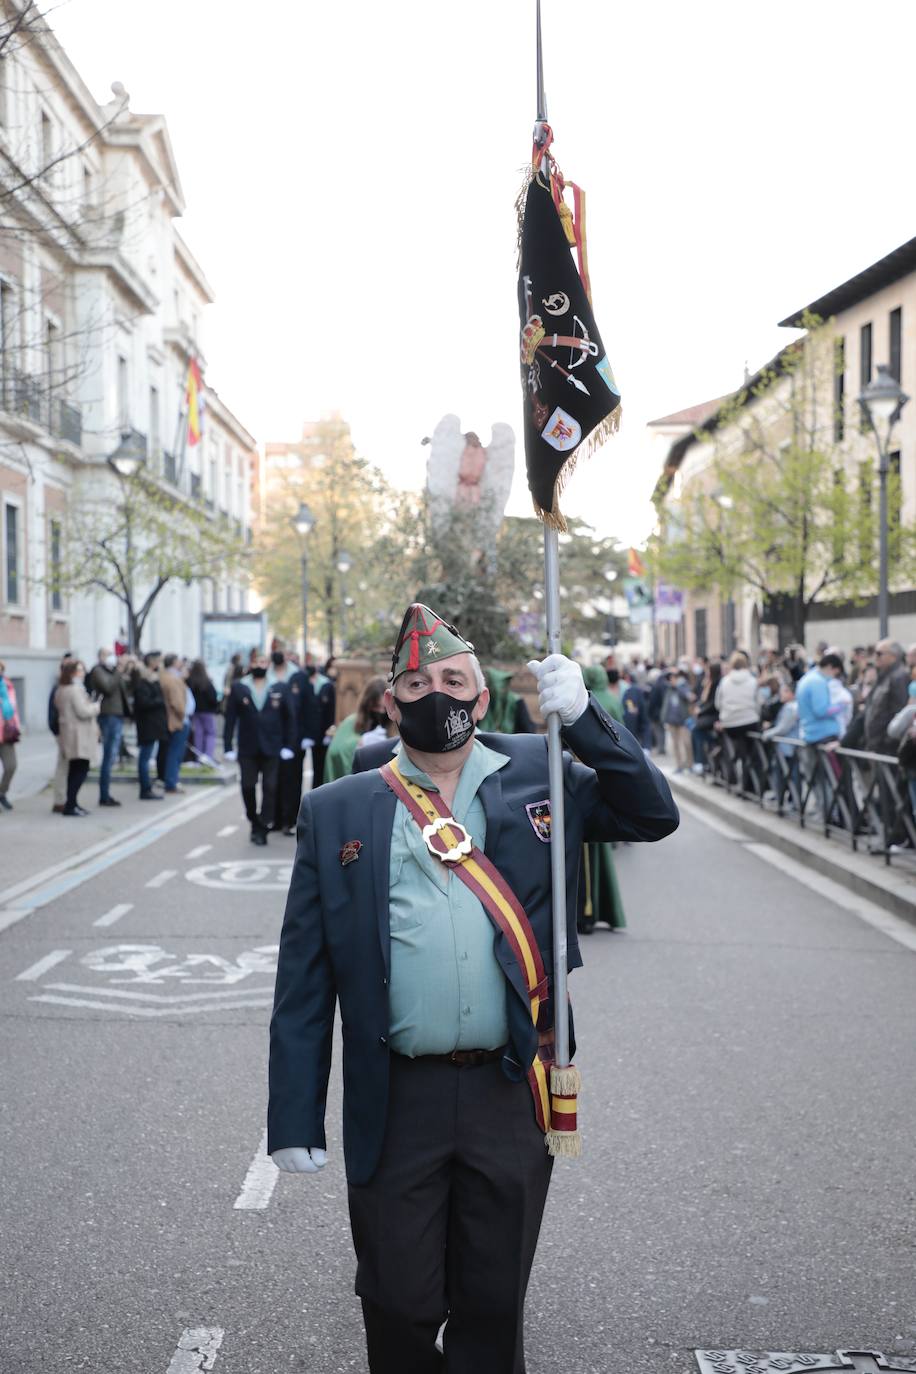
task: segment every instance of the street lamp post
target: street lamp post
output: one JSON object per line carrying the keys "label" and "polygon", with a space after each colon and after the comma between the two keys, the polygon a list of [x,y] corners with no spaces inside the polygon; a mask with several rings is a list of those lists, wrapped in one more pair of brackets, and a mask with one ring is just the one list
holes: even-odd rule
{"label": "street lamp post", "polygon": [[139,648],[136,642],[133,596],[132,560],[133,556],[131,510],[128,494],[128,484],[139,472],[146,462],[147,450],[145,437],[133,430],[126,430],[121,433],[119,445],[106,459],[107,464],[115,473],[121,486],[125,521],[125,569],[124,586],[127,599],[127,612],[128,650],[133,653]]}
{"label": "street lamp post", "polygon": [[302,597],[303,668],[306,661],[308,636],[307,627],[308,605],[308,574],[307,545],[308,537],[315,524],[314,518],[306,503],[301,501],[297,514],[293,517],[291,522],[300,540],[301,599]]}
{"label": "street lamp post", "polygon": [[876,378],[864,387],[859,397],[861,409],[876,438],[879,454],[879,591],[878,595],[879,639],[888,637],[888,523],[887,484],[890,441],[894,426],[909,398],[885,364],[878,364]]}
{"label": "street lamp post", "polygon": [[342,652],[346,652],[348,646],[347,639],[347,628],[346,613],[349,602],[346,591],[346,577],[352,567],[352,559],[347,551],[339,551],[336,565],[341,577],[341,646]]}

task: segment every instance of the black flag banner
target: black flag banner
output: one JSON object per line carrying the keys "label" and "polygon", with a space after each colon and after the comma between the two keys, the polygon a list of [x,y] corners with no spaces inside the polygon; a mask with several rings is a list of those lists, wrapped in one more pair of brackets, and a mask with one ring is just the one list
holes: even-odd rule
{"label": "black flag banner", "polygon": [[[567,525],[559,509],[558,496],[579,455],[593,452],[618,426],[620,394],[591,309],[584,234],[584,195],[574,186],[575,219],[563,199],[563,180],[544,147],[526,191],[520,230],[520,270],[518,292],[521,331],[520,344],[528,486],[540,519],[564,531]],[[571,243],[578,248],[579,269],[570,252]]]}

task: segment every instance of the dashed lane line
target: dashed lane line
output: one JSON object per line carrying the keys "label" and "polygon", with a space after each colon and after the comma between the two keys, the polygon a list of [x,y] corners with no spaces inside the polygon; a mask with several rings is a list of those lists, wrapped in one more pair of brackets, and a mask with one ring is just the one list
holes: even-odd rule
{"label": "dashed lane line", "polygon": [[212,1370],[225,1333],[223,1328],[215,1327],[201,1327],[197,1328],[185,1328],[179,1340],[177,1348],[168,1367],[167,1374],[195,1374],[199,1371]]}
{"label": "dashed lane line", "polygon": [[52,968],[70,955],[72,951],[66,949],[53,951],[29,967],[17,976],[16,981],[36,981]]}
{"label": "dashed lane line", "polygon": [[176,876],[177,870],[169,869],[164,869],[157,874],[144,885],[148,888],[159,888]]}
{"label": "dashed lane line", "polygon": [[239,827],[233,824],[230,824],[225,826],[217,832],[217,838],[223,838],[232,835],[237,831]]}
{"label": "dashed lane line", "polygon": [[909,950],[916,952],[916,930],[912,924],[851,891],[834,881],[808,869],[770,845],[753,843],[745,845],[746,851],[754,855],[834,904],[851,913],[883,934]]}
{"label": "dashed lane line", "polygon": [[73,856],[0,893],[0,932],[6,929],[120,862],[147,847],[175,828],[186,825],[225,800],[226,793],[221,788],[200,800],[196,797],[183,800],[170,810],[170,815],[161,822],[142,823],[121,834],[115,844],[109,839],[83,852],[81,861]]}
{"label": "dashed lane line", "polygon": [[208,843],[197,846],[187,853],[185,857],[188,859],[195,859],[200,857],[212,849],[212,845]]}
{"label": "dashed lane line", "polygon": [[93,925],[97,927],[106,927],[110,926],[134,908],[132,903],[122,903],[115,906],[94,921]]}
{"label": "dashed lane line", "polygon": [[278,1177],[278,1170],[267,1153],[267,1133],[265,1129],[256,1154],[247,1172],[241,1191],[234,1204],[234,1210],[263,1210],[268,1206]]}

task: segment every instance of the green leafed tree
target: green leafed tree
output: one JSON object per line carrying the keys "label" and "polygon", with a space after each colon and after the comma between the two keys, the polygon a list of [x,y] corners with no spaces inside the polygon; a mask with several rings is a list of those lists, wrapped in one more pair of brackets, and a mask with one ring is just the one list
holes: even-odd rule
{"label": "green leafed tree", "polygon": [[141,649],[143,630],[156,599],[168,584],[176,579],[187,583],[247,577],[250,550],[245,547],[239,523],[215,516],[187,501],[177,498],[151,476],[140,473],[130,478],[104,477],[80,483],[69,506],[63,555],[49,574],[51,590],[66,593],[99,591],[112,595],[122,604],[131,648]]}
{"label": "green leafed tree", "polygon": [[[315,524],[305,539],[307,570],[306,614],[310,641],[325,644],[329,656],[345,647],[352,652],[371,651],[390,644],[404,607],[412,595],[409,571],[419,536],[418,500],[392,489],[378,469],[355,452],[346,422],[332,418],[318,424],[308,458],[272,476],[255,543],[254,580],[273,628],[293,643],[301,636],[303,612],[301,557],[303,546],[291,523],[302,502],[309,507]],[[343,552],[349,555],[350,569],[343,574],[338,567]]]}
{"label": "green leafed tree", "polygon": [[[708,454],[688,449],[692,470],[684,475],[681,495],[675,499],[657,498],[660,531],[649,547],[649,560],[655,576],[696,593],[712,589],[725,599],[748,587],[769,605],[785,607],[794,638],[803,643],[811,605],[824,600],[861,600],[875,593],[878,580],[878,477],[874,439],[862,430],[856,402],[848,401],[837,379],[843,375],[844,359],[832,328],[811,316],[805,319],[806,337],[789,347],[751,383],[733,396],[696,437]],[[890,564],[896,577],[911,578],[916,572],[916,526],[902,521],[900,473],[892,469],[888,478]]]}

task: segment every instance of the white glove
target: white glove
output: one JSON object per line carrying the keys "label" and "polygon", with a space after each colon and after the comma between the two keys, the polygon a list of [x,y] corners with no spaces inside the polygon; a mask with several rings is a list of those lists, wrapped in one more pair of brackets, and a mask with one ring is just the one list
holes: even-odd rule
{"label": "white glove", "polygon": [[236,751],[233,750],[224,752],[223,758],[225,762],[234,763],[237,759],[237,755]]}
{"label": "white glove", "polygon": [[322,740],[322,746],[326,747],[330,746],[332,740],[332,736],[330,734],[326,734]]}
{"label": "white glove", "polygon": [[294,759],[294,751],[285,747],[280,750],[280,760],[287,761]]}
{"label": "white glove", "polygon": [[325,1150],[317,1147],[285,1147],[271,1153],[271,1158],[279,1171],[293,1173],[315,1173],[324,1167],[327,1161],[327,1155]]}
{"label": "white glove", "polygon": [[588,694],[579,665],[561,654],[551,654],[540,662],[534,660],[526,664],[537,680],[540,711],[545,717],[553,712],[559,714],[563,726],[572,725],[583,714],[588,704]]}
{"label": "white glove", "polygon": [[309,748],[314,748],[314,740],[310,738],[303,738],[301,742],[301,747],[303,751]]}
{"label": "white glove", "polygon": [[389,737],[384,726],[378,725],[361,735],[360,742],[360,746],[364,746],[380,742],[387,741]]}

